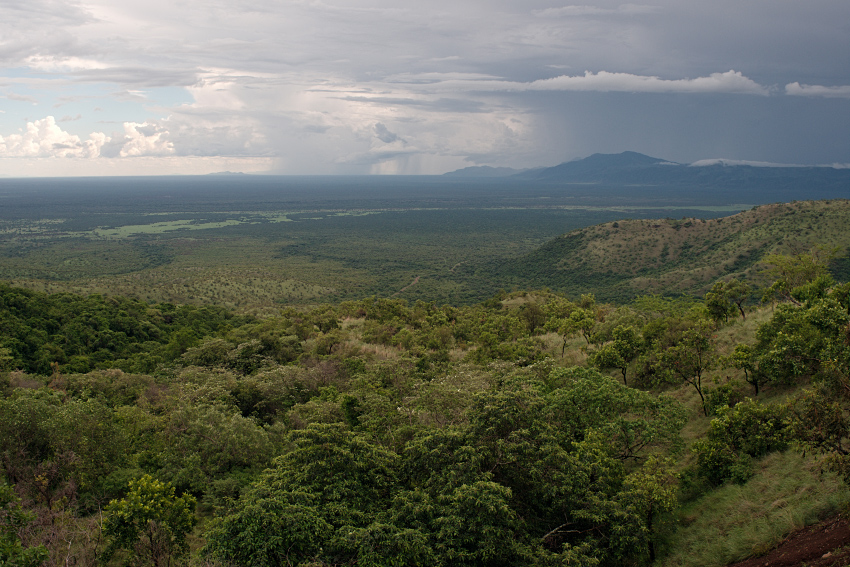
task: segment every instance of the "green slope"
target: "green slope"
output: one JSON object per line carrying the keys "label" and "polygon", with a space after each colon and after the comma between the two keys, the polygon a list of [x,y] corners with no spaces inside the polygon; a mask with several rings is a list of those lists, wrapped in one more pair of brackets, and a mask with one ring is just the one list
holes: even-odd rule
{"label": "green slope", "polygon": [[846,279],[850,266],[846,258],[847,246],[850,241],[850,200],[830,200],[826,201],[800,201],[784,204],[763,205],[729,217],[708,220],[698,219],[621,220],[572,231],[553,240],[520,259],[494,268],[493,278],[520,287],[547,287],[572,294],[594,292],[598,298],[606,300],[626,300],[637,295],[652,293],[704,293],[713,281],[726,277],[745,278],[757,284],[763,283],[761,260],[770,253],[791,253],[807,249],[815,244],[840,247],[840,256],[833,264],[833,272],[838,279]]}

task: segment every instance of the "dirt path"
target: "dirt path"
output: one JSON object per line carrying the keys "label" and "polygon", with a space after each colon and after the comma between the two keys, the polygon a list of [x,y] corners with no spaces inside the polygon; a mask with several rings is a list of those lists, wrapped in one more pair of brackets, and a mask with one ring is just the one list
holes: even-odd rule
{"label": "dirt path", "polygon": [[421,276],[416,276],[414,280],[409,284],[393,294],[391,296],[395,296],[405,291],[419,282]]}
{"label": "dirt path", "polygon": [[836,516],[818,524],[804,528],[790,534],[781,544],[766,555],[730,565],[730,567],[844,567],[850,564],[850,520],[843,516]]}

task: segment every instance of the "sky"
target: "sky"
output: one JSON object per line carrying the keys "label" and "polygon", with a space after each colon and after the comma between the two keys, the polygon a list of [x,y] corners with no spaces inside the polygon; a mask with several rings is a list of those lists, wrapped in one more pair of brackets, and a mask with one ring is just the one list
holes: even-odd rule
{"label": "sky", "polygon": [[435,174],[475,165],[526,167],[548,166],[598,153],[638,152],[681,163],[716,160],[809,165],[850,164],[850,2],[843,0],[652,0],[636,4],[589,0],[579,4],[547,0],[1,0],[0,5],[0,176],[152,175],[230,171],[283,174]]}

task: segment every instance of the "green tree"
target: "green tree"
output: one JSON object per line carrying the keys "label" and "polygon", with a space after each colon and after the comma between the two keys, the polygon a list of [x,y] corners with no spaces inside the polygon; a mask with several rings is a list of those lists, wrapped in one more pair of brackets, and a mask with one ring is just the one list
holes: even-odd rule
{"label": "green tree", "polygon": [[274,491],[265,485],[257,485],[240,500],[235,511],[222,518],[217,519],[206,534],[207,544],[202,551],[204,555],[223,561],[227,564],[250,567],[294,567],[317,557],[323,547],[333,536],[334,528],[323,519],[317,497],[303,492],[285,493]]}
{"label": "green tree", "polygon": [[188,553],[186,537],[196,522],[194,515],[195,498],[189,495],[176,496],[174,487],[146,475],[130,483],[127,497],[111,501],[104,510],[103,532],[111,540],[104,553],[104,558],[107,562],[118,550],[125,550],[128,554],[128,563],[132,565],[162,567],[183,564]]}
{"label": "green tree", "polygon": [[600,369],[615,368],[621,371],[624,384],[628,385],[627,378],[627,370],[629,366],[641,353],[643,349],[643,342],[639,334],[634,327],[620,325],[613,330],[613,341],[603,346],[589,356],[588,360],[590,364]]}
{"label": "green tree", "polygon": [[722,319],[724,322],[728,322],[729,317],[734,315],[737,309],[743,319],[747,318],[745,312],[743,305],[750,296],[751,292],[750,286],[744,282],[736,279],[726,281],[719,281],[714,284],[711,289],[705,296],[706,307],[714,320],[718,322]]}
{"label": "green tree", "polygon": [[171,401],[176,406],[162,418],[160,435],[164,442],[164,447],[159,453],[158,460],[161,464],[158,475],[174,484],[179,489],[196,493],[203,492],[208,484],[234,472],[250,470],[258,472],[268,465],[275,453],[267,431],[252,418],[245,418],[234,408],[215,403],[211,404],[195,404],[185,399]]}
{"label": "green tree", "polygon": [[620,501],[626,512],[636,520],[634,525],[618,532],[617,539],[621,546],[636,546],[647,550],[650,565],[656,561],[656,548],[660,523],[678,507],[677,489],[678,484],[676,475],[673,471],[674,461],[651,455],[644,463],[641,468],[629,474],[624,481]]}
{"label": "green tree", "polygon": [[793,291],[828,275],[828,265],[838,252],[838,248],[831,248],[821,245],[817,245],[804,252],[799,252],[792,255],[773,254],[768,256],[764,261],[767,266],[765,271],[775,281],[764,293],[762,301],[767,301],[772,298],[778,296],[783,299],[799,305],[800,301],[794,297]]}
{"label": "green tree", "polygon": [[627,387],[611,377],[602,375],[595,370],[575,367],[570,369],[555,369],[550,376],[550,383],[565,382],[563,386],[551,392],[547,397],[548,402],[544,413],[545,419],[572,443],[581,441],[591,435],[601,440],[608,447],[610,456],[622,461],[643,459],[652,451],[675,451],[682,444],[678,433],[687,421],[685,409],[671,397],[663,394],[657,396],[647,392]]}
{"label": "green tree", "polygon": [[842,301],[846,301],[845,290],[840,288],[828,297],[806,306],[805,319],[818,333],[818,340],[810,341],[813,349],[806,355],[813,363],[814,374],[813,387],[801,394],[792,406],[794,430],[794,437],[804,449],[812,450],[824,456],[824,464],[830,469],[842,475],[846,482],[850,484],[850,444],[847,433],[850,429],[850,350],[850,314]]}
{"label": "green tree", "polygon": [[719,281],[714,284],[709,292],[705,296],[705,301],[706,307],[712,319],[719,323],[721,321],[728,322],[729,316],[735,313],[735,306],[732,302],[729,296],[726,283],[722,281]]}
{"label": "green tree", "polygon": [[396,484],[397,455],[377,445],[364,435],[352,432],[340,424],[313,424],[302,430],[291,432],[287,439],[289,449],[278,458],[233,509],[207,533],[206,555],[237,565],[296,565],[314,558],[332,564],[339,564],[357,560],[358,550],[366,551],[367,547],[352,541],[355,533],[367,539],[375,535],[370,526],[381,520],[391,504]]}
{"label": "green tree", "polygon": [[[850,420],[847,409],[850,404],[847,394],[840,394],[822,386],[813,390],[804,391],[791,405],[793,420],[793,437],[804,450],[811,450],[823,456],[825,467],[841,475],[845,483],[850,484],[850,441],[847,434],[850,429]],[[845,387],[850,387],[850,380],[843,379]]]}
{"label": "green tree", "polygon": [[737,307],[743,320],[747,317],[744,310],[743,305],[749,298],[752,292],[751,286],[741,280],[733,279],[726,283],[726,288],[725,290],[727,298]]}
{"label": "green tree", "polygon": [[0,396],[5,396],[11,387],[11,383],[9,375],[9,371],[11,370],[14,363],[14,358],[11,354],[11,351],[7,348],[0,347]]}
{"label": "green tree", "polygon": [[713,484],[717,485],[728,479],[743,482],[752,476],[752,459],[760,457],[770,452],[784,450],[788,446],[790,422],[787,409],[782,406],[761,404],[748,398],[732,407],[718,409],[718,417],[712,419],[707,436],[695,443],[693,449],[697,456],[699,474]]}
{"label": "green tree", "polygon": [[760,326],[756,333],[757,341],[753,348],[753,360],[757,362],[759,371],[769,376],[773,383],[794,383],[802,379],[814,377],[841,362],[842,345],[846,339],[847,325],[850,321],[850,314],[834,297],[829,297],[807,301],[801,305],[785,304],[778,306],[771,320]]}
{"label": "green tree", "polygon": [[581,308],[575,308],[570,311],[569,315],[562,317],[550,318],[545,325],[546,330],[557,332],[562,338],[562,357],[565,352],[567,341],[580,332],[589,346],[590,342],[590,333],[595,323],[595,314],[588,310]]}
{"label": "green tree", "polygon": [[666,380],[675,383],[687,383],[694,387],[701,399],[704,414],[708,416],[702,381],[705,373],[715,367],[717,358],[714,341],[714,328],[710,321],[700,320],[693,324],[683,332],[677,342],[659,354],[658,359]]}
{"label": "green tree", "polygon": [[732,367],[737,368],[743,371],[745,376],[745,381],[754,387],[754,395],[758,396],[761,386],[769,382],[769,375],[762,370],[758,351],[750,345],[740,344],[735,347],[732,354],[725,359],[725,363]]}

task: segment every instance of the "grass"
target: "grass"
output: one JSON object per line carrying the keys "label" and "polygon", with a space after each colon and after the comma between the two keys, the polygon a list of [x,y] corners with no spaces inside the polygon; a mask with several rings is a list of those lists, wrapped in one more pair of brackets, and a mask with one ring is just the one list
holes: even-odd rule
{"label": "grass", "polygon": [[198,223],[187,219],[139,225],[130,225],[113,228],[99,228],[92,231],[92,234],[97,237],[109,239],[118,238],[125,238],[136,235],[143,234],[161,234],[181,230],[185,231],[190,230],[207,230],[239,225],[244,221],[237,220],[230,220],[219,222]]}
{"label": "grass", "polygon": [[728,484],[683,507],[679,514],[679,528],[665,543],[666,554],[658,564],[664,567],[717,567],[766,553],[792,531],[818,521],[850,505],[850,489],[834,476],[819,473],[814,462],[793,451],[768,455],[756,463],[757,474],[744,485]]}

